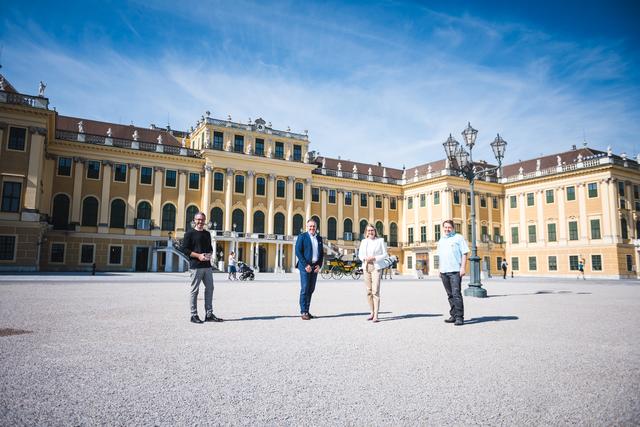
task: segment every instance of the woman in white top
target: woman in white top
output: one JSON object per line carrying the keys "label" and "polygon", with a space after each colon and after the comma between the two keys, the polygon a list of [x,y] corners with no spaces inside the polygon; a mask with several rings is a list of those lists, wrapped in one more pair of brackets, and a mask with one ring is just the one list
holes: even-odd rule
{"label": "woman in white top", "polygon": [[377,238],[376,228],[369,223],[365,230],[366,236],[361,242],[359,247],[358,256],[363,264],[364,281],[367,289],[367,297],[370,308],[371,314],[367,320],[378,322],[378,316],[380,301],[380,285],[382,266],[378,263],[388,257],[386,246],[382,238]]}

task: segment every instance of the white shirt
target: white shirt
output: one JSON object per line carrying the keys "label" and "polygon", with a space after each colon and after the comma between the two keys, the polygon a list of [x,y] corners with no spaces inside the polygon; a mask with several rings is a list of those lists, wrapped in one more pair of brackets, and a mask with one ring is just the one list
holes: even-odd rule
{"label": "white shirt", "polygon": [[308,233],[311,241],[312,247],[312,263],[316,263],[318,260],[319,256],[318,245],[317,236],[314,234]]}

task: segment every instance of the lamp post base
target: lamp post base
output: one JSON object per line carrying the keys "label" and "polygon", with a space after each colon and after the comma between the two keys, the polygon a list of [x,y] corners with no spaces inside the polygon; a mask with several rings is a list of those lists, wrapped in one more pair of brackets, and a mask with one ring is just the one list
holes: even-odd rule
{"label": "lamp post base", "polygon": [[487,291],[483,288],[479,286],[468,286],[464,291],[464,296],[467,296],[481,298],[486,298],[487,296]]}

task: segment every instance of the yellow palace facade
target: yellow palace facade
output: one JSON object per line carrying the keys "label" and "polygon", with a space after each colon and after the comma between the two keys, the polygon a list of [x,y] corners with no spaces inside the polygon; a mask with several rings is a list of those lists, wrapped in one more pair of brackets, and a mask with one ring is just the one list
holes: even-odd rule
{"label": "yellow palace facade", "polygon": [[[329,243],[325,250],[331,254],[354,255],[366,223],[372,223],[385,238],[391,254],[399,258],[399,272],[437,275],[439,263],[435,251],[443,219],[453,219],[458,232],[471,239],[469,183],[453,174],[444,159],[405,169],[318,156],[310,145],[307,134],[275,129],[262,119],[242,123],[203,115],[189,131],[123,125],[61,115],[50,109],[43,88],[38,96],[20,93],[0,75],[0,164],[2,199],[0,209],[0,271],[88,271],[95,267],[99,271],[183,271],[187,265],[176,246],[198,211],[206,212],[220,269],[232,249],[247,264],[262,271],[292,271],[294,264],[293,244],[308,218],[315,218]],[[515,275],[576,277],[579,260],[585,260],[587,276],[607,278],[638,278],[640,226],[640,171],[637,160],[580,146],[567,151],[504,166],[500,172],[476,183],[478,249],[484,273],[497,274],[504,258]]]}

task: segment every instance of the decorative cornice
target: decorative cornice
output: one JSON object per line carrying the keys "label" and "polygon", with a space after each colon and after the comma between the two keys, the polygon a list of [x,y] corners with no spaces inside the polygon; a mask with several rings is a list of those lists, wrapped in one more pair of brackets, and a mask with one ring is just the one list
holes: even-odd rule
{"label": "decorative cornice", "polygon": [[153,168],[155,172],[164,172],[166,168],[158,166],[154,166]]}
{"label": "decorative cornice", "polygon": [[211,173],[212,172],[214,168],[210,165],[208,164],[204,166],[204,169],[205,173],[207,172]]}
{"label": "decorative cornice", "polygon": [[253,170],[248,170],[247,172],[247,176],[250,178],[254,177],[255,175],[255,171]]}
{"label": "decorative cornice", "polygon": [[113,161],[107,160],[102,160],[102,165],[105,166],[113,167],[114,163]]}
{"label": "decorative cornice", "polygon": [[233,175],[235,171],[235,170],[231,168],[227,168],[226,171],[226,173],[228,177]]}
{"label": "decorative cornice", "polygon": [[47,135],[47,129],[42,127],[29,127],[29,131],[31,134],[35,134],[45,136]]}
{"label": "decorative cornice", "polygon": [[127,164],[128,168],[133,169],[139,169],[140,167],[140,165],[136,163],[129,163]]}

